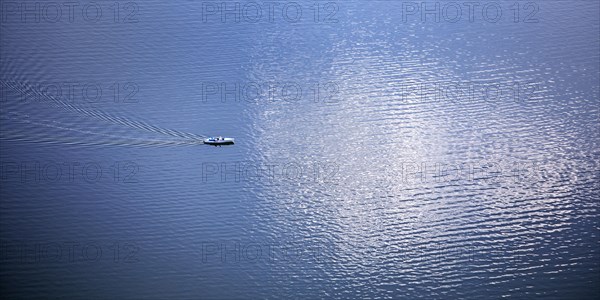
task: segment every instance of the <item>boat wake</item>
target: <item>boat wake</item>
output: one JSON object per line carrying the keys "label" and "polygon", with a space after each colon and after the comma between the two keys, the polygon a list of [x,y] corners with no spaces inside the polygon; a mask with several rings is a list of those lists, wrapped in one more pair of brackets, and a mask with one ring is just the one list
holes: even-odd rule
{"label": "boat wake", "polygon": [[[134,138],[121,135],[108,134],[73,128],[66,124],[52,120],[41,119],[33,120],[27,115],[15,112],[9,112],[0,116],[2,120],[8,120],[14,125],[19,124],[18,128],[36,128],[36,130],[15,130],[7,131],[3,130],[0,136],[0,140],[54,144],[83,145],[89,146],[100,145],[135,146],[164,146],[191,145],[202,144],[202,140],[186,139],[175,139],[167,140],[163,139],[141,138]],[[62,134],[49,136],[48,129],[58,129]]]}
{"label": "boat wake", "polygon": [[[35,110],[23,108],[27,103],[17,103],[21,106],[10,106],[5,100],[1,108],[0,115],[4,125],[0,136],[0,140],[43,143],[83,145],[161,146],[184,145],[192,145],[201,143],[207,136],[160,127],[141,121],[133,120],[94,109],[94,110],[69,103],[63,99],[42,93],[29,84],[1,80],[0,84],[3,91],[10,89],[19,93],[30,95],[49,100],[44,102],[49,104],[53,107],[72,114],[77,118],[83,118],[80,123],[70,124],[48,119],[47,115],[40,117],[33,114]],[[100,126],[96,124],[93,128],[89,130],[78,128],[91,120],[99,121],[108,126]],[[138,134],[131,138],[131,132],[124,131],[125,128],[143,132],[142,137]],[[159,135],[170,139],[147,136],[148,134]],[[110,130],[111,133],[97,132],[101,129]],[[48,130],[54,133],[49,137]]]}

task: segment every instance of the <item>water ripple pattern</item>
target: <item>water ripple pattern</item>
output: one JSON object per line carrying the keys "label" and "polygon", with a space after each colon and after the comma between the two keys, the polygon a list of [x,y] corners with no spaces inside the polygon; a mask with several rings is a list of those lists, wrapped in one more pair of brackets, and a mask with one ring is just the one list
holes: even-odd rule
{"label": "water ripple pattern", "polygon": [[[483,19],[479,9],[471,22],[463,5],[463,19],[457,22],[405,10],[418,1],[288,1],[288,15],[268,14],[266,1],[150,1],[137,3],[137,23],[114,22],[114,9],[119,5],[121,22],[134,9],[133,2],[94,2],[104,10],[100,21],[21,22],[18,13],[0,24],[0,288],[1,298],[232,299],[596,299],[600,296],[600,6],[597,1],[483,1],[476,8],[499,6],[503,13],[498,22]],[[234,10],[237,4],[249,14],[259,5],[265,10],[259,22],[232,14],[220,15],[220,4]],[[236,137],[236,144],[228,147],[199,146],[207,133]],[[450,1],[426,1],[427,8],[453,12]],[[66,86],[77,83],[74,97],[40,87]],[[95,101],[81,95],[85,85],[103,89]],[[298,22],[291,22],[296,7],[303,9]]]}

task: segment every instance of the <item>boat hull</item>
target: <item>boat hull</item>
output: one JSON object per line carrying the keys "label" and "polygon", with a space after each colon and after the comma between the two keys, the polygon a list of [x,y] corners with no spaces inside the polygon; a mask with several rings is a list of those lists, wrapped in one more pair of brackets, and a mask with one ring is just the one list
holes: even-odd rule
{"label": "boat hull", "polygon": [[218,146],[216,145],[230,145],[234,144],[234,139],[232,138],[225,138],[220,140],[210,139],[206,139],[203,141],[204,143],[205,144]]}

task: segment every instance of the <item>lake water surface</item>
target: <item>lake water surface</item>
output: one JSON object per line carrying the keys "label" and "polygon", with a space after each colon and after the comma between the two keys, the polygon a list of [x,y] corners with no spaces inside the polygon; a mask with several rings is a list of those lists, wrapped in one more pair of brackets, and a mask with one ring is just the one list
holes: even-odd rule
{"label": "lake water surface", "polygon": [[[0,162],[0,229],[1,245],[0,292],[4,298],[171,299],[403,298],[452,299],[520,298],[595,299],[600,296],[600,74],[600,3],[593,1],[480,2],[472,8],[452,2],[356,1],[320,2],[227,2],[223,14],[221,2],[148,0],[141,2],[81,2],[70,11],[68,2],[3,1],[0,29]],[[213,147],[200,144],[210,134],[236,138],[235,146]],[[421,10],[437,10],[438,14],[421,14]]]}

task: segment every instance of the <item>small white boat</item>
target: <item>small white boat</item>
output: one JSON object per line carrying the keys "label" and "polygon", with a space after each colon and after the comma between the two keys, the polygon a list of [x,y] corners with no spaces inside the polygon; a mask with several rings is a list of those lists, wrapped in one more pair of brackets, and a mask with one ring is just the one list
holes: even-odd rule
{"label": "small white boat", "polygon": [[234,138],[226,138],[222,137],[218,136],[220,137],[210,137],[203,140],[204,144],[215,145],[227,145],[234,144]]}

